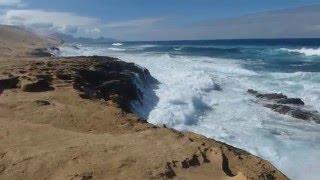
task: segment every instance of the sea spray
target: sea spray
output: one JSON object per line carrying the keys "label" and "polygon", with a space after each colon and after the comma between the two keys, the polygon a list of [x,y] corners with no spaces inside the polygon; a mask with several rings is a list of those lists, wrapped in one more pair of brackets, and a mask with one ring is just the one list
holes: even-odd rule
{"label": "sea spray", "polygon": [[306,56],[320,56],[320,48],[305,48],[295,49],[281,48],[281,50],[285,51],[298,53],[302,54]]}
{"label": "sea spray", "polygon": [[[113,48],[112,44],[105,44],[101,46],[91,45],[77,49],[68,49],[62,48],[62,54],[66,56],[75,55],[105,55],[118,57],[123,60],[135,63],[148,69],[159,82],[151,86],[144,86],[138,78],[136,84],[143,93],[143,103],[133,103],[134,110],[143,117],[147,117],[149,122],[156,124],[165,124],[176,129],[192,131],[227,143],[246,150],[270,161],[292,179],[317,179],[320,155],[320,125],[302,121],[276,113],[257,104],[255,99],[246,93],[251,88],[264,92],[281,92],[289,96],[302,98],[309,108],[320,111],[320,66],[319,56],[303,56],[299,53],[281,50],[281,48],[294,49],[302,49],[303,47],[295,47],[279,45],[244,45],[216,44],[208,42],[153,42],[151,47],[145,46],[149,44],[136,42],[124,44],[120,47],[127,51],[114,51],[107,48]],[[196,52],[188,52],[185,47],[195,46],[194,50],[205,47],[207,49]],[[221,51],[214,53],[208,46],[219,49],[239,49],[236,51]],[[314,49],[318,47],[308,47]]]}

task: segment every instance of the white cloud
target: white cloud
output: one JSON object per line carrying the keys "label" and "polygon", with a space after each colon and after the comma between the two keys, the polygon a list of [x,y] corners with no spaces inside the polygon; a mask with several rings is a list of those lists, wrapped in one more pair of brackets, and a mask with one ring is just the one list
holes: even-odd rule
{"label": "white cloud", "polygon": [[51,31],[57,31],[69,33],[75,33],[78,28],[87,27],[98,24],[98,20],[94,18],[87,17],[81,16],[75,14],[64,12],[50,12],[41,10],[25,9],[18,9],[14,10],[9,10],[4,13],[0,18],[0,22],[4,24],[13,25],[17,25],[36,28],[36,30]]}
{"label": "white cloud", "polygon": [[113,22],[105,25],[105,27],[110,28],[120,28],[137,27],[142,27],[152,25],[160,22],[164,20],[164,18],[145,18],[143,19],[139,19],[127,21],[119,22]]}
{"label": "white cloud", "polygon": [[96,37],[104,35],[107,36],[112,36],[120,31],[126,33],[132,33],[134,34],[141,31],[144,32],[151,28],[156,24],[164,20],[166,18],[144,18],[132,20],[115,22],[105,23],[98,19],[90,17],[82,16],[72,13],[66,12],[48,11],[37,9],[8,9],[3,11],[3,13],[0,12],[0,24],[22,26],[40,33],[47,34],[58,32],[70,34],[77,36],[85,36]]}
{"label": "white cloud", "polygon": [[16,6],[20,7],[24,5],[25,4],[21,1],[23,0],[0,0],[0,6]]}

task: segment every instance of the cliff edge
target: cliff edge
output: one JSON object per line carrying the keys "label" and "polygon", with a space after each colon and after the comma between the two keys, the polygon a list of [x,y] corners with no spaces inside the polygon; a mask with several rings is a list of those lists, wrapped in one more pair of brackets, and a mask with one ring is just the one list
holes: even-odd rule
{"label": "cliff edge", "polygon": [[130,101],[143,101],[143,94],[136,85],[135,77],[145,85],[155,82],[148,70],[115,58],[105,57],[53,57],[49,54],[28,53],[38,49],[45,49],[49,42],[44,39],[23,30],[5,26],[5,30],[0,26],[1,51],[0,64],[0,179],[24,179],[29,180],[40,179],[79,179],[83,180],[94,179],[267,179],[288,179],[269,162],[239,149],[211,139],[190,132],[180,132],[164,127],[155,126],[131,113],[130,106]]}

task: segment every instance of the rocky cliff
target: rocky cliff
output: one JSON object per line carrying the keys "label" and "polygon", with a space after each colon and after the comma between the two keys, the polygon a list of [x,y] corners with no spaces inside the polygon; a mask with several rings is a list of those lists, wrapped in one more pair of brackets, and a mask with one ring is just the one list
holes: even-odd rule
{"label": "rocky cliff", "polygon": [[[115,58],[105,57],[79,57],[61,58],[53,57],[49,54],[25,54],[21,57],[18,52],[33,52],[40,47],[27,43],[20,47],[25,49],[16,50],[9,56],[0,56],[0,179],[40,179],[80,179],[84,180],[93,179],[267,179],[288,179],[284,175],[268,162],[239,149],[202,136],[187,132],[180,132],[167,128],[153,125],[131,113],[131,101],[143,101],[144,95],[137,86],[156,82],[147,70],[131,63],[127,63]],[[19,32],[11,31],[23,37]]]}

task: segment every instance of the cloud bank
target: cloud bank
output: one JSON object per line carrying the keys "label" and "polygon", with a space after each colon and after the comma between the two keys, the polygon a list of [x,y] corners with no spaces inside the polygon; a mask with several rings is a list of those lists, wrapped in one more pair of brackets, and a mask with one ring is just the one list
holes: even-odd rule
{"label": "cloud bank", "polygon": [[7,7],[12,6],[17,7],[21,7],[25,6],[25,3],[22,2],[22,0],[0,0],[0,6],[5,6]]}
{"label": "cloud bank", "polygon": [[[156,24],[165,19],[163,18],[144,18],[131,20],[106,23],[96,18],[83,16],[78,15],[73,13],[65,12],[48,11],[35,9],[7,9],[0,17],[0,22],[1,24],[21,26],[28,28],[40,33],[56,33],[54,32],[64,33],[82,36],[98,36],[105,35],[109,30],[113,31],[117,31],[117,29],[123,29],[130,28],[135,30],[133,31],[139,31],[139,30]],[[11,0],[11,5],[21,2],[17,0],[14,4]]]}
{"label": "cloud bank", "polygon": [[76,33],[79,28],[85,28],[99,23],[98,19],[88,17],[80,16],[71,13],[61,12],[51,12],[40,10],[26,9],[28,10],[20,9],[14,10],[8,10],[2,15],[0,19],[3,24],[24,26],[36,29],[39,31],[58,31],[68,33]]}
{"label": "cloud bank", "polygon": [[110,28],[122,28],[139,27],[143,27],[153,25],[158,23],[164,20],[166,18],[145,18],[143,19],[139,19],[127,21],[119,22],[114,22],[106,24],[105,27]]}
{"label": "cloud bank", "polygon": [[37,31],[43,33],[52,33],[57,32],[71,34],[78,36],[96,37],[103,36],[126,40],[181,40],[204,39],[228,39],[251,38],[279,38],[320,37],[320,6],[317,5],[287,10],[272,11],[241,16],[236,18],[224,19],[212,21],[192,21],[183,24],[173,22],[180,22],[180,19],[164,17],[142,17],[137,19],[107,22],[97,18],[84,16],[68,12],[51,11],[47,11],[39,9],[29,9],[18,7],[23,4],[23,0],[0,0],[0,6],[6,7],[0,13],[0,23],[2,24],[23,26]]}

